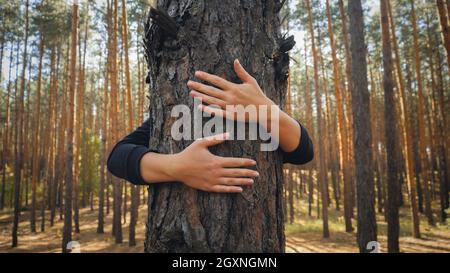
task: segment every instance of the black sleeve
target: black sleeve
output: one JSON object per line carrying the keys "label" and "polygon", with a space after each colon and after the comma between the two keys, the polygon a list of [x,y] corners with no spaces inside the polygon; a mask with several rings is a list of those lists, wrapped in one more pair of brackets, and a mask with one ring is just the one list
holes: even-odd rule
{"label": "black sleeve", "polygon": [[313,160],[314,156],[314,150],[312,142],[306,129],[301,125],[300,124],[301,130],[301,137],[299,145],[295,150],[289,153],[282,151],[283,157],[283,162],[298,165],[303,165],[308,163]]}
{"label": "black sleeve", "polygon": [[140,175],[140,161],[145,154],[151,151],[148,147],[149,143],[150,127],[150,121],[147,120],[138,128],[132,133],[116,144],[110,154],[107,162],[108,170],[115,176],[128,181],[136,185],[146,185],[146,183]]}

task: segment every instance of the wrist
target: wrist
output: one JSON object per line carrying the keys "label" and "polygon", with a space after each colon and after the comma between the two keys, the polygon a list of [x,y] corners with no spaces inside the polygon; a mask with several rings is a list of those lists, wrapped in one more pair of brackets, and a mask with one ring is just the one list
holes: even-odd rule
{"label": "wrist", "polygon": [[[275,121],[279,120],[280,112],[279,114],[280,109],[279,108],[273,101],[266,97],[263,104],[259,105],[262,106],[266,108],[265,110],[264,108],[265,117],[261,117],[257,120],[260,122],[265,122],[267,127],[269,127],[265,129],[270,129],[271,125],[272,122]],[[262,112],[259,112],[259,114],[262,113]],[[260,124],[263,125],[265,124]]]}
{"label": "wrist", "polygon": [[163,175],[167,177],[168,181],[172,181],[181,182],[180,179],[180,173],[182,173],[181,166],[182,168],[182,164],[180,164],[182,161],[181,157],[180,159],[180,154],[169,154],[171,155],[166,155],[165,159],[162,162],[162,167]]}
{"label": "wrist", "polygon": [[142,179],[146,182],[150,184],[155,183],[159,183],[177,181],[175,175],[178,171],[173,170],[176,162],[175,155],[166,155],[154,153],[146,153],[142,158],[140,164],[140,172]]}

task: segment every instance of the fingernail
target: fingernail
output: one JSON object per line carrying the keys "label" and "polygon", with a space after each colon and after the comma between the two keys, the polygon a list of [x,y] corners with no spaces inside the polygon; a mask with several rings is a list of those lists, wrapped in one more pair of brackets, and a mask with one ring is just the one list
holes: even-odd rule
{"label": "fingernail", "polygon": [[242,193],[243,192],[243,188],[239,188],[239,192]]}
{"label": "fingernail", "polygon": [[201,76],[203,72],[201,71],[196,71],[195,74],[197,76]]}
{"label": "fingernail", "polygon": [[261,175],[257,172],[255,173],[256,177],[259,177]]}
{"label": "fingernail", "polygon": [[224,134],[224,139],[227,140],[228,140],[230,136],[230,132],[229,134],[228,132]]}

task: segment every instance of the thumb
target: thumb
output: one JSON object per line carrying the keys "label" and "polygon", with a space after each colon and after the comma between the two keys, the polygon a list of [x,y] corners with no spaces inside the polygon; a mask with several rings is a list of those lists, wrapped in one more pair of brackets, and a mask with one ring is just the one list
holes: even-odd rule
{"label": "thumb", "polygon": [[228,133],[224,133],[222,134],[221,134],[204,138],[200,139],[199,140],[200,143],[206,147],[210,147],[221,144],[222,143],[229,139],[230,134]]}
{"label": "thumb", "polygon": [[252,80],[253,78],[243,67],[240,63],[238,59],[237,58],[234,62],[234,69],[238,77],[244,82],[248,82]]}

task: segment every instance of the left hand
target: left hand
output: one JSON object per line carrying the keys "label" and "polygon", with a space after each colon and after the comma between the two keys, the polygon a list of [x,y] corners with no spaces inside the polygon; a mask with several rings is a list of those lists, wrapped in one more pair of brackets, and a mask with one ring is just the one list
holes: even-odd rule
{"label": "left hand", "polygon": [[[213,115],[224,117],[228,119],[236,120],[243,117],[239,112],[227,110],[227,106],[241,106],[245,107],[253,105],[258,111],[260,106],[267,106],[269,112],[271,106],[274,104],[264,93],[257,82],[242,66],[238,60],[235,60],[234,65],[234,70],[243,83],[241,84],[236,84],[228,81],[218,76],[200,71],[196,71],[195,75],[198,79],[202,80],[211,84],[212,85],[208,85],[193,81],[188,81],[188,86],[191,90],[190,95],[194,98],[200,99],[204,103],[208,104],[209,106],[203,104],[200,106],[202,111],[206,112]],[[248,122],[250,121],[257,122],[259,117],[252,117],[246,116],[244,121]],[[212,107],[210,106],[218,106],[221,108]]]}

